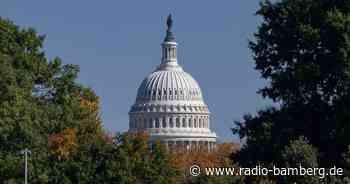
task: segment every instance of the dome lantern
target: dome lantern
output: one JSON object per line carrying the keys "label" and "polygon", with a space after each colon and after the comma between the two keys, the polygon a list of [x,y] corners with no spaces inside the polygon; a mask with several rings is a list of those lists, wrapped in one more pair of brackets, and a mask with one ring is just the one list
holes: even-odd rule
{"label": "dome lantern", "polygon": [[161,64],[159,67],[159,69],[167,70],[172,69],[176,70],[180,70],[182,69],[178,66],[177,59],[177,44],[174,36],[171,29],[172,29],[173,21],[170,13],[167,19],[167,29],[165,38],[163,43],[161,44],[162,48],[162,55]]}

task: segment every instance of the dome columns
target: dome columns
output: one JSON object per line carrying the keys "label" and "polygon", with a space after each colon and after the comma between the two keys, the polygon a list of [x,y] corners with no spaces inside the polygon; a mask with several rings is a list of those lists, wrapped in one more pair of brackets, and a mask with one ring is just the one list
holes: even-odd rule
{"label": "dome columns", "polygon": [[158,68],[164,70],[181,70],[177,62],[177,43],[175,42],[166,42],[162,43],[162,54],[161,63]]}
{"label": "dome columns", "polygon": [[177,43],[175,42],[164,42],[162,45],[162,56],[161,63],[164,64],[176,64],[177,66]]}
{"label": "dome columns", "polygon": [[[163,143],[167,149],[168,150],[175,150],[179,148],[186,150],[197,150],[204,149],[209,151],[213,151],[216,147],[216,143],[214,140],[204,139],[194,139],[188,140],[182,139],[176,140],[178,139],[165,139],[161,141],[162,145]],[[155,142],[151,142],[152,145]]]}
{"label": "dome columns", "polygon": [[209,120],[209,114],[205,113],[192,113],[194,114],[179,113],[165,112],[167,113],[161,112],[146,113],[144,112],[135,112],[130,114],[130,118],[129,127],[132,129],[139,129],[146,130],[151,128],[180,129],[189,129],[194,128],[199,130],[210,129]]}

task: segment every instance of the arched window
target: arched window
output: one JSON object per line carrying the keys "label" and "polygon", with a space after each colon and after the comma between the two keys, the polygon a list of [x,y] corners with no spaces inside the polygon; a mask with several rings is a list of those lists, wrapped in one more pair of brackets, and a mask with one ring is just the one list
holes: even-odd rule
{"label": "arched window", "polygon": [[195,117],[194,122],[194,128],[197,128],[197,119]]}
{"label": "arched window", "polygon": [[189,127],[192,128],[193,126],[192,122],[192,118],[189,118]]}
{"label": "arched window", "polygon": [[149,120],[149,128],[153,128],[153,121],[151,117]]}
{"label": "arched window", "polygon": [[156,118],[155,127],[155,128],[159,128],[160,126],[159,118]]}
{"label": "arched window", "polygon": [[182,127],[184,128],[188,127],[186,125],[186,119],[184,118],[182,118]]}
{"label": "arched window", "polygon": [[180,128],[181,124],[180,126],[180,118],[178,116],[176,119],[176,127],[179,128]]}
{"label": "arched window", "polygon": [[166,123],[166,119],[167,118],[163,117],[162,122],[162,126],[163,128],[167,127]]}
{"label": "arched window", "polygon": [[174,124],[173,119],[171,116],[169,119],[169,124],[170,128],[174,128]]}

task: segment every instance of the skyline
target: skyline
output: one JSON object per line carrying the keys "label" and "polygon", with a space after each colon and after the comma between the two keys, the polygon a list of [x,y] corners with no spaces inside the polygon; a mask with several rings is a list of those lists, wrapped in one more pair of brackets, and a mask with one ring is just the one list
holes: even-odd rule
{"label": "skyline", "polygon": [[[201,87],[205,99],[212,113],[211,126],[218,135],[220,140],[229,141],[235,139],[230,131],[234,120],[240,120],[244,114],[249,113],[255,114],[258,110],[271,103],[259,97],[255,92],[265,84],[253,68],[252,54],[248,47],[248,41],[257,29],[259,18],[253,15],[260,1],[242,2],[238,3],[242,6],[233,6],[237,4],[230,2],[220,3],[207,3],[203,2],[200,8],[193,2],[181,3],[173,5],[169,9],[168,4],[160,1],[150,4],[143,2],[136,6],[129,2],[122,4],[113,2],[109,4],[87,3],[82,7],[80,2],[72,2],[68,4],[63,2],[41,2],[40,7],[33,3],[16,1],[7,1],[0,9],[3,17],[8,18],[20,26],[33,27],[41,34],[46,34],[47,36],[44,48],[50,58],[58,56],[66,63],[76,64],[80,66],[79,82],[89,86],[101,97],[102,119],[105,127],[111,132],[126,131],[128,127],[128,112],[135,99],[138,86],[141,82],[160,62],[161,50],[160,45],[165,34],[165,19],[170,12],[174,19],[174,33],[179,45],[179,63],[183,66],[185,71],[191,73]],[[214,14],[208,15],[208,11],[215,9]],[[191,8],[198,8],[194,15]]]}

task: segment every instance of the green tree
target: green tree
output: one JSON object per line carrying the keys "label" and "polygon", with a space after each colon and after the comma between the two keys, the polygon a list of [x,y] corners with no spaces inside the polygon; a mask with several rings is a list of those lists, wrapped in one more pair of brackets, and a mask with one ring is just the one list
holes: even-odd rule
{"label": "green tree", "polygon": [[8,20],[0,19],[0,94],[0,169],[0,181],[5,182],[17,182],[22,181],[23,175],[23,160],[19,152],[26,147],[30,148],[32,152],[29,168],[32,172],[30,174],[30,179],[38,182],[45,180],[47,154],[48,135],[59,132],[66,128],[75,128],[79,123],[75,116],[76,108],[78,104],[79,100],[77,95],[71,95],[78,92],[83,88],[74,82],[79,69],[72,65],[61,65],[60,59],[56,58],[49,62],[46,58],[42,48],[44,36],[38,36],[34,29],[21,29]]}
{"label": "green tree", "polygon": [[343,155],[347,150],[350,140],[349,134],[350,128],[350,93],[350,2],[343,0],[338,1],[326,0],[321,1],[315,0],[283,0],[279,1],[263,1],[257,13],[263,20],[255,36],[255,40],[249,43],[254,54],[255,68],[261,73],[261,77],[268,81],[268,85],[258,92],[264,97],[271,99],[279,106],[260,110],[257,115],[247,115],[242,122],[236,122],[236,127],[232,130],[247,142],[235,157],[244,166],[253,166],[259,163],[268,166],[273,163],[278,164],[283,164],[283,157],[282,153],[291,140],[296,140],[302,135],[308,140],[310,145],[318,150],[319,166],[329,168],[333,166],[344,167]]}
{"label": "green tree", "polygon": [[[285,148],[282,152],[282,167],[285,168],[297,168],[301,167],[306,168],[318,168],[318,154],[317,150],[310,145],[306,138],[302,137],[299,138],[299,139],[291,141],[289,145],[285,146]],[[283,183],[292,184],[297,183],[312,184],[323,183],[321,179],[324,176],[315,175],[311,175],[313,176],[288,176],[287,178],[283,178],[283,176],[281,179]]]}
{"label": "green tree", "polygon": [[12,184],[23,183],[23,156],[19,154],[22,149],[29,148],[32,152],[29,158],[29,182],[43,184],[47,183],[54,184],[63,183],[68,184],[119,183],[145,183],[156,184],[171,183],[172,176],[176,174],[175,169],[168,164],[168,156],[164,149],[158,145],[151,149],[145,136],[133,135],[126,135],[109,136],[103,129],[100,117],[99,98],[92,90],[76,82],[79,71],[78,65],[63,65],[59,57],[49,61],[43,51],[44,36],[39,36],[33,28],[22,29],[15,25],[11,21],[0,18],[0,165],[0,183]]}
{"label": "green tree", "polygon": [[116,137],[117,152],[115,154],[119,157],[118,160],[121,165],[118,171],[118,176],[124,179],[117,183],[124,183],[126,184],[131,183],[144,184],[142,183],[159,184],[172,183],[172,179],[177,173],[176,169],[170,166],[170,162],[164,146],[157,143],[150,146],[147,134],[139,133],[141,134],[126,134],[120,135]]}

